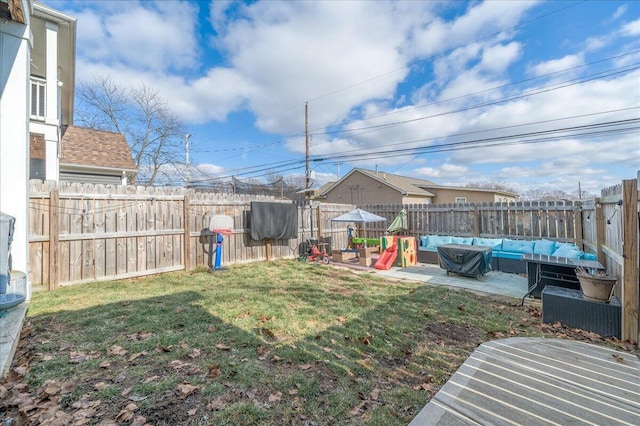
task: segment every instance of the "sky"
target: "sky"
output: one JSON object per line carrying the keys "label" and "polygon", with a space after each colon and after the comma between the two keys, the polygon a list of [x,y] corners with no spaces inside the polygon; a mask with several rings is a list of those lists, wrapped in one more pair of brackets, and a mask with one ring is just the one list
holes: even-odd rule
{"label": "sky", "polygon": [[465,186],[469,183],[504,183],[523,195],[528,191],[584,191],[598,196],[601,189],[636,177],[640,166],[640,2],[634,1],[341,1],[125,1],[117,0],[81,1],[44,0],[47,5],[77,18],[76,83],[105,75],[119,85],[143,84],[157,91],[185,124],[189,134],[189,163],[200,172],[192,172],[192,179],[201,183],[230,179],[267,179],[268,175],[305,176],[307,133],[309,141],[309,166],[315,187],[337,179],[357,167],[429,180],[441,185]]}

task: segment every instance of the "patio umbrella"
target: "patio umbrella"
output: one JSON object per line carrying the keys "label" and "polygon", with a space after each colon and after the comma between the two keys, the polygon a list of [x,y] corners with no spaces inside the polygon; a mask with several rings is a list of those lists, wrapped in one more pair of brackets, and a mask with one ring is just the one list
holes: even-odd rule
{"label": "patio umbrella", "polygon": [[[366,224],[366,223],[381,222],[386,221],[386,218],[382,217],[358,208],[351,211],[330,220],[333,222],[350,222]],[[365,238],[366,236],[366,226],[362,226],[365,231]]]}
{"label": "patio umbrella", "polygon": [[382,217],[358,208],[335,218],[331,219],[333,223],[334,222],[351,222],[362,223],[379,222],[386,221],[386,218]]}
{"label": "patio umbrella", "polygon": [[407,229],[407,214],[406,209],[402,209],[387,229],[387,232],[392,232],[390,233],[396,232],[403,231]]}

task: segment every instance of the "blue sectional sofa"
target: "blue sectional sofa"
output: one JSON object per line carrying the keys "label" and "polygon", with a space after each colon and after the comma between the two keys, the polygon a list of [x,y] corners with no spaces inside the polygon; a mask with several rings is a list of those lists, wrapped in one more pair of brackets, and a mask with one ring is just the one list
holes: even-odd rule
{"label": "blue sectional sofa", "polygon": [[504,272],[526,274],[526,263],[521,260],[522,255],[528,253],[547,255],[553,256],[596,260],[596,255],[585,253],[573,244],[543,239],[537,240],[524,240],[501,238],[461,237],[437,235],[426,235],[419,238],[417,258],[419,262],[439,264],[438,259],[437,247],[443,244],[465,244],[481,246],[488,246],[492,248],[492,269]]}

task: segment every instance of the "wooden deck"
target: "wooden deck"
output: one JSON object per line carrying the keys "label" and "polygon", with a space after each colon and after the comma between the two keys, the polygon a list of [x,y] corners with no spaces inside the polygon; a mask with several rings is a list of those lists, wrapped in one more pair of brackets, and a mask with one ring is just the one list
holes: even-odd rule
{"label": "wooden deck", "polygon": [[637,354],[617,351],[602,346],[561,339],[527,338],[512,338],[488,342],[479,346],[467,360],[415,418],[409,425],[566,425],[570,424],[591,425],[640,425],[640,361]]}

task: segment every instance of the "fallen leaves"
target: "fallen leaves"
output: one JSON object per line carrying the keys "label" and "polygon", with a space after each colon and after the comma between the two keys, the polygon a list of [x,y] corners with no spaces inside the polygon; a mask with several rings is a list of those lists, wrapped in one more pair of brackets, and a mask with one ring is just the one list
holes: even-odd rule
{"label": "fallen leaves", "polygon": [[113,345],[109,348],[108,348],[107,352],[109,355],[122,356],[126,354],[128,352],[124,348],[118,345]]}
{"label": "fallen leaves", "polygon": [[199,389],[198,387],[187,383],[183,383],[178,385],[174,391],[175,395],[180,399],[184,399],[188,396],[195,392]]}
{"label": "fallen leaves", "polygon": [[227,351],[231,349],[231,347],[227,345],[223,344],[216,344],[215,346],[218,350],[222,350]]}
{"label": "fallen leaves", "polygon": [[194,348],[187,356],[192,359],[194,359],[200,357],[201,353],[200,349]]}
{"label": "fallen leaves", "polygon": [[219,364],[213,364],[215,365],[210,365],[208,368],[209,372],[208,373],[208,378],[212,380],[213,380],[220,376],[222,373],[221,369]]}
{"label": "fallen leaves", "polygon": [[134,417],[134,413],[138,408],[136,404],[134,403],[130,403],[122,409],[116,417],[115,420],[116,422],[121,423],[127,422],[131,421]]}

